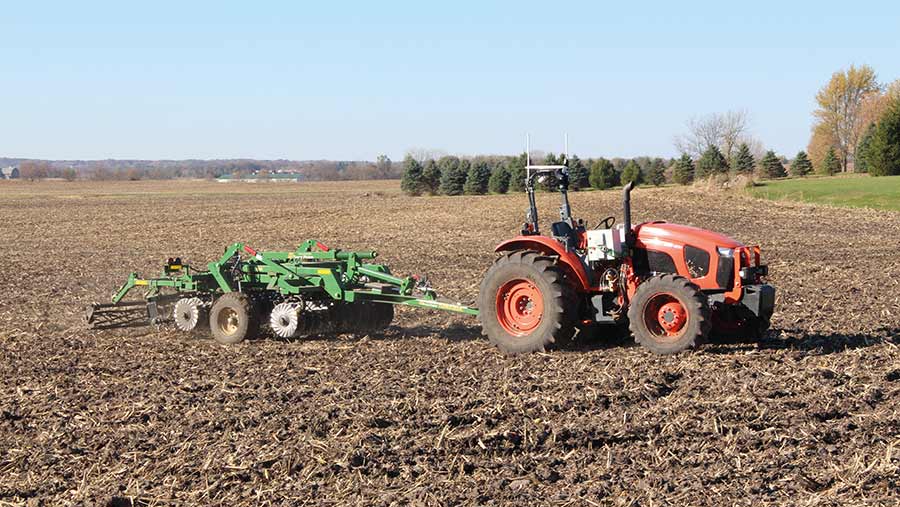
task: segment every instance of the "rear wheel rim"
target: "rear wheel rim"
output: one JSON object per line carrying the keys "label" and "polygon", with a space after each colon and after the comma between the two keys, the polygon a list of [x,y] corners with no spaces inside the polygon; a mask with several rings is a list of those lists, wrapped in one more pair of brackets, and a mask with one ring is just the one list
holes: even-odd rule
{"label": "rear wheel rim", "polygon": [[534,331],[541,323],[544,310],[544,303],[542,293],[531,280],[523,279],[513,279],[503,284],[498,291],[496,297],[496,307],[498,322],[505,331],[514,336],[525,336]]}
{"label": "rear wheel rim", "polygon": [[643,312],[644,322],[651,335],[659,341],[673,342],[683,337],[688,327],[689,315],[684,305],[675,297],[667,293],[658,293],[649,298]]}
{"label": "rear wheel rim", "polygon": [[229,336],[234,334],[237,332],[239,325],[239,317],[237,311],[231,308],[224,308],[218,313],[217,323],[222,333]]}

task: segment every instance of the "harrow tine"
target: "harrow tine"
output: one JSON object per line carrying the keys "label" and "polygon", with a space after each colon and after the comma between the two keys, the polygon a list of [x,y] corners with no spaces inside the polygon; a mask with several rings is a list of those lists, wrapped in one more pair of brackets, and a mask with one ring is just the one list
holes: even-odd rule
{"label": "harrow tine", "polygon": [[84,321],[92,329],[102,329],[125,328],[146,326],[151,323],[148,313],[147,302],[143,301],[132,301],[113,304],[92,304],[87,307],[84,317]]}

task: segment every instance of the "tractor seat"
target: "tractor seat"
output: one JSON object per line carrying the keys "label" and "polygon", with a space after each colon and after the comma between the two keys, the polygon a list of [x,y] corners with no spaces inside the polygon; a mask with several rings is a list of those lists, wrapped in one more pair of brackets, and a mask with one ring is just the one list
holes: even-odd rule
{"label": "tractor seat", "polygon": [[562,221],[552,223],[551,230],[553,238],[564,244],[568,250],[573,250],[578,247],[578,243],[574,229],[566,222]]}

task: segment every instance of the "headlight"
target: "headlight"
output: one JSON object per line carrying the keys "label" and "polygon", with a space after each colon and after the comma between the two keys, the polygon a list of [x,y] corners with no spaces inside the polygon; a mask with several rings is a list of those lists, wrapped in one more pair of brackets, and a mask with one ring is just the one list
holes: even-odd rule
{"label": "headlight", "polygon": [[759,282],[762,277],[768,276],[768,270],[766,265],[762,265],[754,267],[747,267],[741,268],[740,272],[740,276],[742,280],[753,282]]}

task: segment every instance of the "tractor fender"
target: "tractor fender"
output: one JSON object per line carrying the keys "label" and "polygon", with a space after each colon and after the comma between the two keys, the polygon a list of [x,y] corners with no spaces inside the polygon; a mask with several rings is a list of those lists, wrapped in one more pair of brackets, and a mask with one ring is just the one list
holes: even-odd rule
{"label": "tractor fender", "polygon": [[534,236],[520,236],[504,241],[495,247],[495,252],[505,252],[521,250],[529,250],[536,251],[549,256],[557,256],[564,269],[576,279],[574,290],[587,293],[591,287],[590,279],[580,258],[574,253],[568,250],[559,242],[547,236]]}

